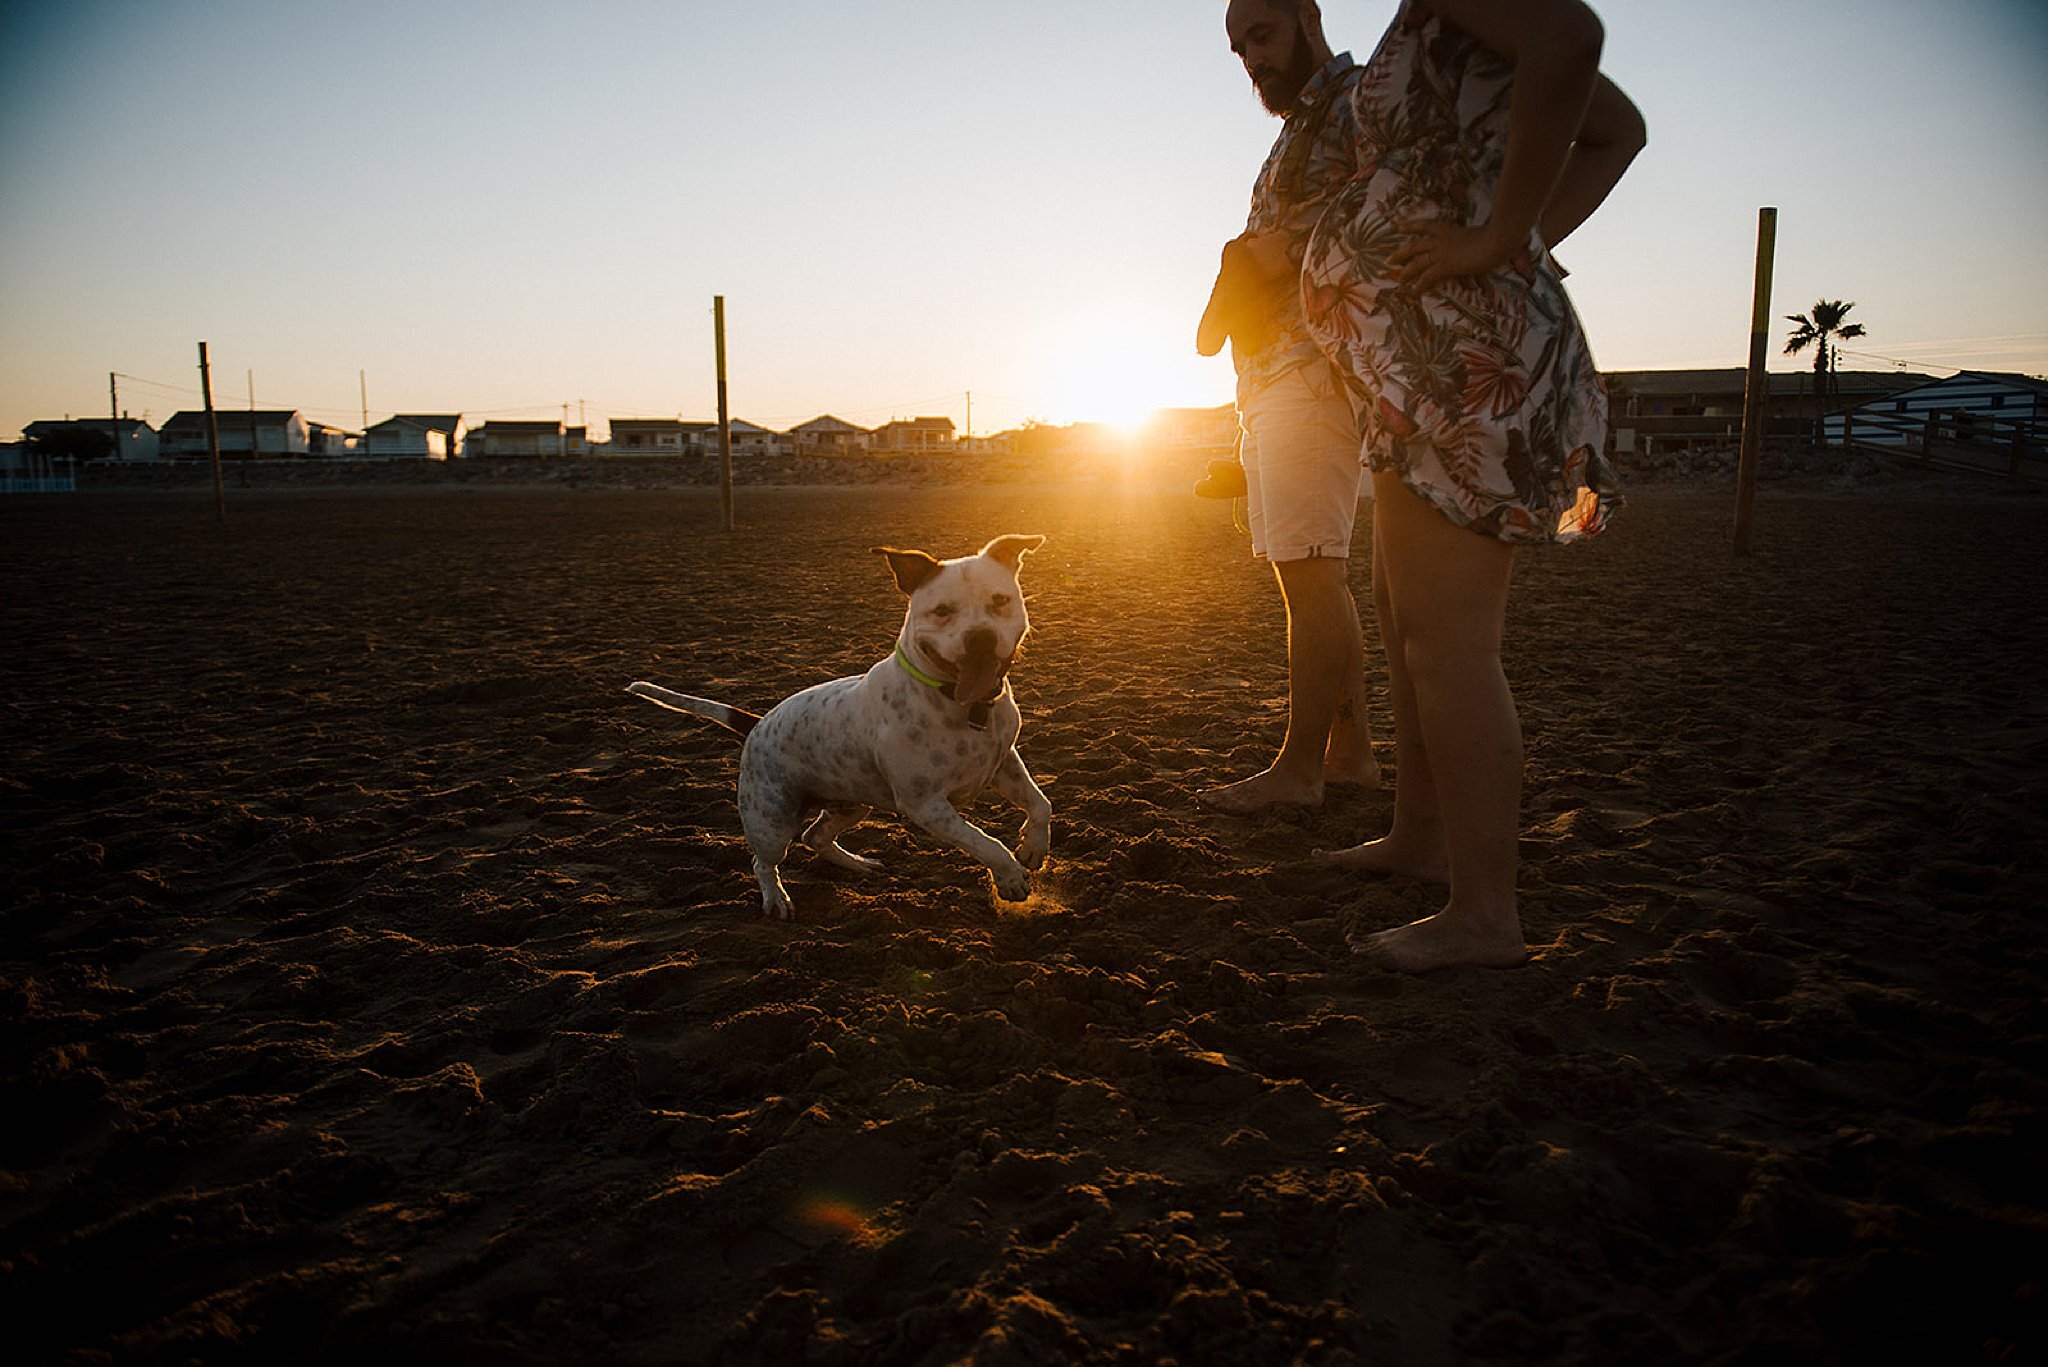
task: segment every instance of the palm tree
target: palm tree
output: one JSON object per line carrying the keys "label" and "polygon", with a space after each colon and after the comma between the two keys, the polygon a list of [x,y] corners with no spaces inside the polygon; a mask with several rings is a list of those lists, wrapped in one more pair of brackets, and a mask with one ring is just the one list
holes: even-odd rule
{"label": "palm tree", "polygon": [[1787,320],[1796,326],[1786,345],[1786,354],[1798,354],[1811,344],[1815,345],[1816,445],[1826,445],[1824,417],[1828,398],[1832,397],[1836,410],[1840,408],[1839,385],[1836,370],[1837,342],[1865,336],[1863,325],[1844,321],[1855,303],[1822,299],[1816,302],[1810,314],[1787,315]]}

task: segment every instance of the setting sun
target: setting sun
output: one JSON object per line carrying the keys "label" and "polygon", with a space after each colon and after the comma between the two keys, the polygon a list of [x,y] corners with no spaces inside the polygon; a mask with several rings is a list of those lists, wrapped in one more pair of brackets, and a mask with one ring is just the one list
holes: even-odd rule
{"label": "setting sun", "polygon": [[1162,325],[1124,316],[1092,318],[1062,337],[1048,371],[1046,391],[1055,421],[1099,421],[1134,433],[1158,407],[1175,404],[1188,389],[1186,357],[1192,357],[1190,341]]}

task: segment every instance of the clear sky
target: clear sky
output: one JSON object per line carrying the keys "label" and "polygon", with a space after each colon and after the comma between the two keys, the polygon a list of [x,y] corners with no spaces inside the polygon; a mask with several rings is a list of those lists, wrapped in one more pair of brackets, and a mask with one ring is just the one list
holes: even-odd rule
{"label": "clear sky", "polygon": [[[217,403],[286,408],[351,429],[392,411],[456,411],[486,417],[708,416],[715,410],[710,299],[727,296],[733,412],[778,429],[827,411],[864,424],[937,413],[988,432],[1026,420],[1127,419],[1154,405],[1227,402],[1230,365],[1194,356],[1191,339],[1221,241],[1241,228],[1251,177],[1275,132],[1222,38],[1223,0],[864,0],[0,0],[0,437],[33,419],[107,412],[107,372],[121,372],[121,406],[156,423],[197,402],[196,342],[211,344]],[[1607,70],[1646,110],[1652,144],[1610,204],[1558,252],[1603,367],[1738,366],[1745,358],[1756,208],[1781,209],[1775,315],[1847,298],[1870,333],[1846,364],[2048,371],[2048,12],[2040,0],[1617,0],[1604,6]],[[1332,45],[1366,57],[1393,12],[1393,0],[1326,0]]]}

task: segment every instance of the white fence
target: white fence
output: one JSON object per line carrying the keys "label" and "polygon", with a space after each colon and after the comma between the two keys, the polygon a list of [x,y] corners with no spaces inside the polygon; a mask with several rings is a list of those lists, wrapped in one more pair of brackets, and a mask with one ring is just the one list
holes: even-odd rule
{"label": "white fence", "polygon": [[76,492],[75,462],[67,460],[61,462],[48,457],[26,456],[22,465],[0,469],[0,494],[67,493]]}

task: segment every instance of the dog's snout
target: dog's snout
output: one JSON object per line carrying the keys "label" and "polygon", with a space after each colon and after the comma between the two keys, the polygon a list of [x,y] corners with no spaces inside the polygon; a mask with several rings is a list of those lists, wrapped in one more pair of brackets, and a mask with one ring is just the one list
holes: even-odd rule
{"label": "dog's snout", "polygon": [[963,638],[962,642],[965,653],[971,656],[991,656],[997,653],[998,642],[994,630],[984,627],[978,627],[969,631]]}

